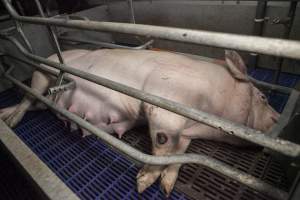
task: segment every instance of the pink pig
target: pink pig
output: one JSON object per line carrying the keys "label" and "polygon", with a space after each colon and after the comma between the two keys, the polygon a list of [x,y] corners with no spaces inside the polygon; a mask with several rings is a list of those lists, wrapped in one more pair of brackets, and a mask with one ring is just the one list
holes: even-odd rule
{"label": "pink pig", "polygon": [[[268,103],[266,98],[248,79],[244,62],[235,51],[225,51],[225,62],[213,63],[193,59],[183,55],[169,52],[142,50],[98,50],[94,51],[80,50],[62,52],[67,64],[83,71],[118,82],[143,91],[172,100],[193,108],[208,112],[262,131],[268,131],[278,119],[279,115]],[[101,129],[111,133],[116,132],[120,139],[124,133],[138,124],[142,121],[148,122],[152,141],[152,150],[154,155],[161,155],[184,154],[192,139],[208,139],[238,145],[249,145],[249,143],[238,138],[213,128],[128,96],[85,80],[75,76],[68,75],[76,81],[76,89],[64,92],[58,99],[57,106],[67,109]],[[157,166],[145,165],[137,175],[137,191],[142,192],[161,176],[161,185],[165,193],[169,195],[173,188],[177,178],[180,164],[165,166]],[[15,106],[0,110],[0,116],[9,126],[15,126],[35,101],[31,96],[25,96],[21,103]],[[55,81],[53,77],[47,76],[37,70],[33,75],[31,87],[43,94]],[[48,59],[57,61],[57,56],[53,55]],[[83,134],[88,134],[84,129]]]}

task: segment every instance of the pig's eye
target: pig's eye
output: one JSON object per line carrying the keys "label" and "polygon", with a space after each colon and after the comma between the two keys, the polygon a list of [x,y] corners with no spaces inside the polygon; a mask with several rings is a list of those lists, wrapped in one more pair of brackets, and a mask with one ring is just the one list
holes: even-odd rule
{"label": "pig's eye", "polygon": [[261,95],[261,99],[266,102],[267,100],[266,96],[265,95]]}
{"label": "pig's eye", "polygon": [[161,132],[158,132],[157,135],[156,139],[158,144],[162,145],[166,143],[168,140],[168,138],[165,133]]}

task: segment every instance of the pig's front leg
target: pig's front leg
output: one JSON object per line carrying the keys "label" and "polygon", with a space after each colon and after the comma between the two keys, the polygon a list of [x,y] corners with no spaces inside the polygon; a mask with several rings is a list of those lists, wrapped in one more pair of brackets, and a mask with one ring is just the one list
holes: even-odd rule
{"label": "pig's front leg", "polygon": [[[164,192],[166,195],[168,197],[172,191],[178,176],[179,171],[182,164],[174,164],[166,167],[161,174],[161,187]],[[175,150],[174,154],[182,154],[185,152],[189,145],[191,141],[191,139],[183,137],[180,137],[178,145]]]}
{"label": "pig's front leg", "polygon": [[136,178],[137,178],[137,189],[139,193],[141,193],[150,186],[157,180],[165,166],[161,166],[149,165],[146,164],[139,172]]}
{"label": "pig's front leg", "polygon": [[[171,155],[174,153],[180,152],[177,147],[179,140],[179,136],[176,134],[166,134],[166,132],[153,131],[149,131],[151,132],[152,146],[152,154],[158,156],[164,156]],[[143,191],[154,183],[162,173],[166,166],[160,165],[162,166],[152,165],[145,165],[140,171],[138,174],[137,179],[137,184],[138,192],[143,192]],[[166,193],[170,190],[167,188],[173,188],[173,186],[176,180],[177,176],[175,178],[173,184],[173,178],[168,176],[174,173],[174,169],[173,169],[169,171],[166,171],[165,177],[162,179],[164,184],[163,189]],[[189,142],[185,145],[188,146]]]}
{"label": "pig's front leg", "polygon": [[[8,126],[12,127],[16,126],[18,122],[22,119],[27,110],[32,106],[35,100],[36,99],[32,96],[28,94],[27,93],[23,99],[22,99],[21,103],[17,104],[17,105],[6,108],[0,110],[0,118],[5,121]],[[38,71],[34,71],[31,83],[31,88],[38,92],[39,94],[43,94],[48,88],[50,84],[50,77]]]}

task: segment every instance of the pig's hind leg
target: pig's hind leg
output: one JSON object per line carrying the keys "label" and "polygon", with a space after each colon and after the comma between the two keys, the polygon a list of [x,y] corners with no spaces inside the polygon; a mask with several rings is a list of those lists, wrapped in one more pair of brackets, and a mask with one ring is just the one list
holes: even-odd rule
{"label": "pig's hind leg", "polygon": [[[26,94],[20,103],[14,106],[13,106],[6,108],[0,110],[0,119],[4,120],[8,126],[12,127],[16,126],[18,122],[20,122],[26,112],[33,104],[35,100],[36,99],[32,96],[28,94]],[[36,70],[33,74],[31,84],[31,88],[38,92],[39,94],[43,94],[48,88],[50,84],[51,78],[42,73]]]}

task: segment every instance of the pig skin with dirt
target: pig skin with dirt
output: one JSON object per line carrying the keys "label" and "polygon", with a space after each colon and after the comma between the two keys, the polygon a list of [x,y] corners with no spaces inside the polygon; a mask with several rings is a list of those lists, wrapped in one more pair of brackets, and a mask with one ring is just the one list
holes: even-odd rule
{"label": "pig skin with dirt", "polygon": [[[129,86],[159,96],[172,100],[193,108],[208,112],[262,131],[268,131],[277,120],[279,115],[268,103],[266,98],[248,79],[244,62],[235,51],[225,51],[225,61],[212,63],[190,58],[184,55],[168,52],[144,50],[110,50],[106,49],[93,51],[83,50],[73,50],[62,52],[67,65]],[[57,98],[57,106],[64,108],[81,117],[92,124],[109,133],[115,133],[121,138],[124,133],[145,120],[149,125],[152,147],[152,154],[157,155],[163,155],[184,154],[192,139],[202,139],[213,140],[241,146],[250,144],[222,131],[194,121],[173,113],[166,110],[85,80],[75,76],[68,75],[76,81],[76,88],[65,92]],[[142,192],[160,177],[161,186],[166,195],[170,194],[176,181],[181,164],[174,164],[166,166],[159,166],[145,165],[139,172],[137,176],[137,186],[138,192]],[[33,106],[34,100],[31,96],[26,95],[19,105],[0,110],[0,117],[11,127],[15,126],[21,119],[26,111]],[[32,80],[31,87],[42,94],[55,82],[55,78],[35,70]],[[48,59],[58,61],[57,56],[53,55]],[[84,129],[83,134],[88,134]]]}

